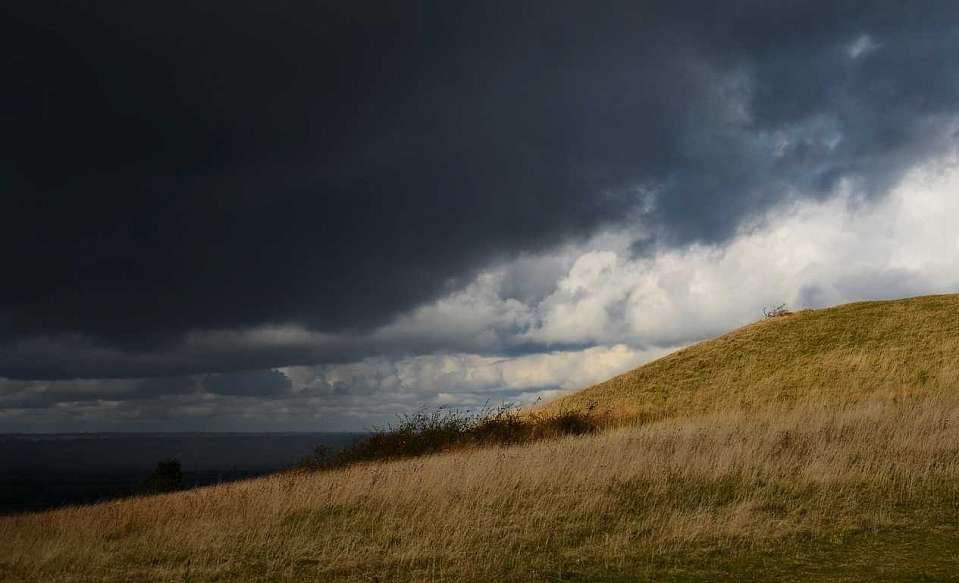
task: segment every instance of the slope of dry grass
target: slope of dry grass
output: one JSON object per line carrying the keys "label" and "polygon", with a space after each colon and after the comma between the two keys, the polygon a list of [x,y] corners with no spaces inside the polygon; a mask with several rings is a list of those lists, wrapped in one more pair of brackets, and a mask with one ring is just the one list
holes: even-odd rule
{"label": "slope of dry grass", "polygon": [[583,406],[586,402],[597,402],[617,416],[644,420],[763,405],[772,402],[800,402],[859,399],[877,391],[910,389],[917,390],[959,388],[959,294],[890,301],[861,302],[820,310],[807,310],[783,317],[760,321],[709,341],[700,343],[545,406],[549,409]]}
{"label": "slope of dry grass", "polygon": [[525,581],[958,580],[959,574],[959,296],[943,296],[894,302],[855,304],[761,322],[683,351],[589,389],[554,406],[569,407],[595,400],[634,421],[603,433],[516,446],[459,451],[420,458],[356,465],[332,471],[289,474],[179,493],[0,519],[0,581]]}
{"label": "slope of dry grass", "polygon": [[[599,435],[353,467],[332,472],[278,476],[188,492],[0,519],[0,568],[5,580],[42,581],[91,580],[262,580],[373,581],[556,580],[631,577],[712,580],[748,571],[779,580],[802,568],[804,580],[836,572],[861,581],[883,574],[913,576],[922,569],[931,576],[948,577],[959,571],[959,398],[930,395],[868,401],[836,407],[806,405],[749,412],[736,411],[623,428]],[[859,555],[863,546],[876,546],[865,559]],[[827,571],[822,564],[832,553],[834,563]]]}

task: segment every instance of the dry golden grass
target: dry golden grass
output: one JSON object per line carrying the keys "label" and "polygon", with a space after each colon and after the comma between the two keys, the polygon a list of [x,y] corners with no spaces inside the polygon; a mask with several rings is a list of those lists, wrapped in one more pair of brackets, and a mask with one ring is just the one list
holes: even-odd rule
{"label": "dry golden grass", "polygon": [[[682,576],[698,573],[714,577],[760,551],[789,559],[793,545],[829,543],[872,533],[954,525],[959,501],[959,397],[938,395],[864,401],[839,407],[806,405],[749,412],[735,411],[624,428],[594,436],[357,466],[335,472],[278,476],[186,492],[0,519],[1,565],[5,580],[44,581],[79,580],[259,580],[378,581],[547,580],[616,575]],[[926,569],[959,569],[956,554],[933,557]],[[718,553],[722,561],[696,562],[702,554]]]}
{"label": "dry golden grass", "polygon": [[763,320],[719,337],[684,349],[639,368],[546,405],[544,409],[577,408],[593,400],[617,417],[644,420],[758,406],[775,402],[801,402],[862,398],[875,391],[959,388],[959,294],[890,301],[861,302],[820,310],[807,310],[783,317]]}
{"label": "dry golden grass", "polygon": [[955,580],[959,575],[959,315],[959,299],[954,296],[885,303],[859,304],[765,321],[676,354],[588,390],[563,405],[595,399],[653,422],[626,425],[600,434],[505,448],[480,449],[315,473],[294,473],[180,493],[0,519],[0,579],[7,581],[332,581],[817,580]]}

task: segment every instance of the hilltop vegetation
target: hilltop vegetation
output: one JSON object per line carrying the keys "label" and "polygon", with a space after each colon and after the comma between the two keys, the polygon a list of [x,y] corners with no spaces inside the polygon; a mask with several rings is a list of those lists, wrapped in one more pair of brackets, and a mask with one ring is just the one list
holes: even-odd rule
{"label": "hilltop vegetation", "polygon": [[618,416],[619,426],[608,431],[503,447],[488,447],[393,461],[361,463],[321,472],[292,472],[230,485],[0,519],[0,579],[15,581],[233,581],[523,581],[956,580],[959,563],[959,296],[943,296],[894,302],[863,303],[766,320],[667,357],[547,407],[566,407],[595,400]]}

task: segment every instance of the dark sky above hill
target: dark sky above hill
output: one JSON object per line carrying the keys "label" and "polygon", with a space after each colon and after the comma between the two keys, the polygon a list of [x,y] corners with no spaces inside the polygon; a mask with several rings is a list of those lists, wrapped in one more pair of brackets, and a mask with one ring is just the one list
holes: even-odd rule
{"label": "dark sky above hill", "polygon": [[747,321],[767,302],[814,306],[855,299],[958,289],[954,156],[959,132],[959,5],[954,2],[94,2],[12,2],[0,6],[0,189],[0,430],[352,428],[418,404],[472,405],[485,399],[525,399],[599,379],[674,347]]}

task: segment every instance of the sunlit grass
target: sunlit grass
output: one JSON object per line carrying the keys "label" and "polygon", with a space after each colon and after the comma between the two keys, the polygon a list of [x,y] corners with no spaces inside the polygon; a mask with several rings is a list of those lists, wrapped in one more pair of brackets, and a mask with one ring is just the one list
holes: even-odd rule
{"label": "sunlit grass", "polygon": [[[770,557],[802,562],[819,552],[845,553],[844,546],[889,540],[888,552],[901,555],[894,568],[959,569],[959,505],[959,398],[932,396],[872,400],[835,407],[805,405],[760,411],[733,411],[515,447],[481,449],[385,463],[363,464],[336,471],[280,475],[241,483],[0,520],[3,571],[8,580],[168,580],[172,578],[267,580],[535,580],[630,573],[706,575],[719,569],[755,566]],[[936,554],[914,545],[897,549],[898,537],[937,533]]]}
{"label": "sunlit grass", "polygon": [[15,581],[479,581],[954,580],[959,572],[959,302],[954,296],[889,303],[860,304],[764,321],[657,362],[589,390],[561,406],[593,398],[617,412],[620,424],[603,432],[500,447],[464,448],[424,457],[352,464],[339,469],[289,473],[217,487],[0,519],[0,579]]}
{"label": "sunlit grass", "polygon": [[545,410],[581,407],[590,402],[598,402],[614,416],[635,420],[645,420],[759,406],[770,403],[825,401],[860,398],[876,392],[901,391],[956,390],[959,386],[959,294],[891,301],[861,302],[827,309],[800,311],[784,317],[762,320],[715,339],[691,346],[649,364],[546,405]]}

